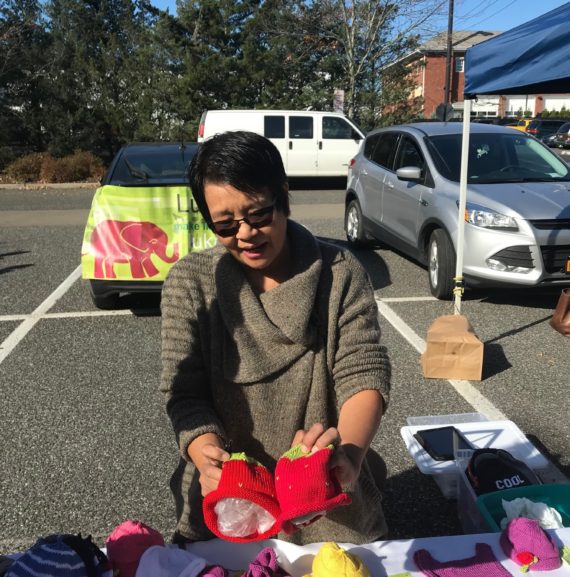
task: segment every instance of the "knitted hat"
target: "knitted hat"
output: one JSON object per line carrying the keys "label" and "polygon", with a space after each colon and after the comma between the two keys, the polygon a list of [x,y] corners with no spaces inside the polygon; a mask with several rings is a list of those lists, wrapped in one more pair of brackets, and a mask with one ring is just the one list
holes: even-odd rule
{"label": "knitted hat", "polygon": [[63,535],[55,535],[40,539],[11,565],[6,573],[6,577],[31,577],[36,574],[42,577],[101,577],[109,570],[107,559],[103,553],[92,542],[90,537],[86,538],[79,536]]}
{"label": "knitted hat", "polygon": [[370,577],[370,573],[368,568],[358,556],[350,553],[343,549],[337,544],[333,542],[327,542],[322,545],[315,557],[312,564],[312,577]]}
{"label": "knitted hat", "polygon": [[177,547],[151,546],[141,556],[136,573],[136,577],[196,577],[202,573],[206,566],[206,561],[202,558],[195,555],[184,549]]}
{"label": "knitted hat", "polygon": [[225,540],[239,542],[248,542],[261,540],[276,535],[280,529],[280,507],[275,495],[275,488],[272,475],[263,465],[241,453],[234,453],[222,464],[222,475],[217,489],[205,496],[203,503],[203,511],[205,523],[212,533]]}
{"label": "knitted hat", "polygon": [[539,571],[555,570],[562,565],[559,549],[548,534],[542,528],[537,520],[521,517],[511,520],[501,535],[500,542],[504,552],[515,562],[524,568]]}
{"label": "knitted hat", "polygon": [[106,541],[106,548],[108,557],[113,569],[118,570],[120,577],[134,577],[141,557],[145,550],[154,545],[165,545],[164,539],[160,533],[154,529],[137,520],[127,520],[116,527],[108,537]]}
{"label": "knitted hat", "polygon": [[[314,453],[304,453],[300,445],[296,445],[284,454],[277,462],[275,473],[275,486],[281,511],[281,520],[283,527],[287,532],[291,531],[290,521],[295,525],[305,526],[315,521],[328,511],[338,506],[351,504],[351,498],[343,492],[338,481],[329,468],[329,463],[333,453],[332,446],[318,450]],[[298,524],[294,523],[297,518],[302,518]]]}
{"label": "knitted hat", "polygon": [[287,577],[286,573],[279,567],[275,551],[270,547],[266,547],[260,551],[253,561],[249,566],[248,570],[244,573],[242,577]]}

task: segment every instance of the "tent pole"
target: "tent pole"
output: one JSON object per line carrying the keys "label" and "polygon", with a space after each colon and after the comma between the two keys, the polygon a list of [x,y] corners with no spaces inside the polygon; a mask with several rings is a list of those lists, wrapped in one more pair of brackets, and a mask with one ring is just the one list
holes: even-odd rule
{"label": "tent pole", "polygon": [[457,246],[455,283],[454,294],[455,298],[454,305],[454,314],[458,315],[461,314],[461,300],[463,292],[463,266],[464,244],[465,213],[466,205],[469,146],[471,108],[472,100],[464,98],[462,143],[461,152],[460,181],[460,188],[458,214]]}

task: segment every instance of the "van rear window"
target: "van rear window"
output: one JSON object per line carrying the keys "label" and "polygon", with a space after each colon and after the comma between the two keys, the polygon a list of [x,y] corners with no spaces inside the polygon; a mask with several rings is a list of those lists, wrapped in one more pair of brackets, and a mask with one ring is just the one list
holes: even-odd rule
{"label": "van rear window", "polygon": [[284,116],[264,116],[264,136],[267,138],[285,138],[285,120]]}

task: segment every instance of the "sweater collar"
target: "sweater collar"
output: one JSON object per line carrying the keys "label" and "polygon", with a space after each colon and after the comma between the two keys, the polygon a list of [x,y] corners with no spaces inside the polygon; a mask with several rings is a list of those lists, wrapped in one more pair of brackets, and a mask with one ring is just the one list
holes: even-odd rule
{"label": "sweater collar", "polygon": [[315,342],[316,328],[311,321],[317,288],[322,266],[321,254],[317,241],[309,231],[294,221],[288,220],[287,232],[293,266],[292,277],[271,290],[256,296],[245,276],[242,265],[229,253],[223,254],[218,261],[215,272],[218,303],[226,330],[223,348],[224,354],[224,377],[235,382],[252,382],[263,378],[287,366],[306,352]]}

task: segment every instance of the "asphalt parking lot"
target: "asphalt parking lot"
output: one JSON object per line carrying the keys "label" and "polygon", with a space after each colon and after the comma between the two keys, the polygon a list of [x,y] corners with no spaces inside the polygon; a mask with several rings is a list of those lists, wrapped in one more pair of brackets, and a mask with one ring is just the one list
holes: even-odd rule
{"label": "asphalt parking lot", "polygon": [[[169,476],[177,461],[177,452],[158,388],[160,365],[160,319],[158,298],[125,297],[122,310],[102,312],[92,306],[86,284],[79,278],[79,251],[92,189],[0,190],[0,387],[4,406],[0,440],[3,470],[0,479],[0,553],[24,549],[42,535],[55,532],[89,532],[100,545],[115,526],[126,519],[140,519],[169,537],[174,527],[174,509],[168,489]],[[408,417],[482,412],[492,419],[511,419],[553,463],[552,475],[570,475],[570,403],[567,390],[570,367],[569,342],[547,325],[560,291],[508,291],[466,292],[462,308],[485,346],[483,381],[457,382],[424,379],[418,359],[430,323],[439,316],[452,313],[451,304],[431,299],[425,269],[385,248],[357,252],[375,287],[383,333],[393,364],[393,399],[374,444],[385,458],[389,472],[386,488],[385,505],[391,539],[462,533],[455,500],[444,498],[431,477],[421,474],[408,453],[400,433]],[[343,190],[336,188],[307,190],[301,187],[293,191],[292,216],[320,236],[346,246],[342,225]]]}

